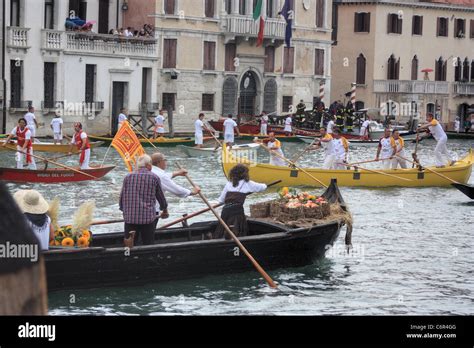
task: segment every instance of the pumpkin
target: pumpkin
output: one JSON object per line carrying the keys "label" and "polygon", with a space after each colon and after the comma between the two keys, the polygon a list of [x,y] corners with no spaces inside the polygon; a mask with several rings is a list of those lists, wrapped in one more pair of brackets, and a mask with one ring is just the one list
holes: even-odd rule
{"label": "pumpkin", "polygon": [[88,238],[83,236],[84,237],[79,238],[77,241],[77,246],[80,247],[84,248],[89,246],[89,240]]}
{"label": "pumpkin", "polygon": [[71,238],[68,237],[63,239],[61,245],[65,247],[73,247],[74,245],[74,240]]}

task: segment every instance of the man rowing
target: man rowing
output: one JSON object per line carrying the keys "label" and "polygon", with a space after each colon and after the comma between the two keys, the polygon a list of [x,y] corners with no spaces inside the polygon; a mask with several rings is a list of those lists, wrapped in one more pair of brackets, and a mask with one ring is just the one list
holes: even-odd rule
{"label": "man rowing", "polygon": [[[401,138],[398,130],[393,130],[392,135],[396,148],[396,151],[394,156],[392,159],[392,169],[397,169],[399,164],[401,168],[405,169],[407,168],[407,164],[405,159],[406,157],[404,146],[404,141],[402,137]],[[402,157],[404,158],[399,158]]]}
{"label": "man rowing", "polygon": [[339,128],[335,127],[333,130],[333,139],[335,158],[335,169],[342,170],[346,169],[345,163],[347,163],[349,148],[349,143],[346,138],[341,135]]}
{"label": "man rowing", "polygon": [[392,162],[392,160],[395,155],[397,151],[397,147],[395,142],[391,135],[391,130],[387,127],[384,132],[384,136],[379,140],[379,144],[377,150],[376,161],[382,160],[383,169],[390,169]]}
{"label": "man rowing", "polygon": [[17,140],[17,150],[16,155],[17,169],[24,169],[23,164],[24,158],[26,155],[26,161],[29,169],[36,170],[36,165],[33,155],[32,141],[33,137],[31,130],[27,126],[27,122],[24,118],[20,118],[17,126],[13,128],[11,132],[5,141],[2,147],[6,147],[11,139],[16,136]]}
{"label": "man rowing", "polygon": [[90,169],[89,165],[90,161],[90,156],[91,152],[89,140],[87,134],[83,131],[81,122],[75,122],[74,125],[75,134],[73,136],[70,144],[69,155],[71,155],[74,146],[76,146],[80,154],[79,161],[80,169]]}
{"label": "man rowing", "polygon": [[318,143],[310,148],[315,149],[323,148],[324,152],[324,156],[323,169],[335,169],[335,161],[336,159],[335,148],[332,136],[326,132],[326,128],[322,127],[320,130],[321,137]]}
{"label": "man rowing", "polygon": [[262,143],[266,144],[266,145],[270,151],[270,160],[269,164],[271,165],[278,166],[286,166],[286,162],[281,158],[285,156],[281,148],[281,141],[277,140],[274,132],[270,132],[268,138],[262,140],[258,140],[257,137],[255,141],[257,143]]}
{"label": "man rowing", "polygon": [[[186,198],[190,196],[197,195],[201,191],[199,187],[193,189],[192,191],[181,186],[177,184],[172,179],[179,176],[184,176],[188,173],[185,169],[169,173],[165,171],[167,168],[167,160],[165,156],[161,153],[157,152],[151,156],[152,162],[152,167],[151,172],[159,178],[161,182],[161,188],[164,193],[169,192],[174,195],[180,198]],[[157,200],[156,207],[157,216],[161,210],[160,204]]]}
{"label": "man rowing", "polygon": [[442,160],[444,155],[448,160],[448,164],[452,166],[456,161],[452,159],[448,152],[447,145],[447,136],[441,125],[434,117],[433,113],[428,113],[426,117],[428,124],[419,127],[417,132],[430,130],[429,131],[437,142],[435,149],[436,167],[440,168],[445,166],[446,162]]}

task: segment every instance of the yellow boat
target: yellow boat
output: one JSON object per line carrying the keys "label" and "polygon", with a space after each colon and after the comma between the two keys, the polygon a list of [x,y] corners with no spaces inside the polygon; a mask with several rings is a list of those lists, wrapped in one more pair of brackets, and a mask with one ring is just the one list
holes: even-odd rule
{"label": "yellow boat", "polygon": [[[416,169],[377,170],[388,175],[381,174],[361,169],[356,170],[330,170],[311,168],[302,168],[307,172],[328,186],[332,178],[337,179],[338,186],[361,187],[390,187],[394,186],[403,187],[419,187],[450,186],[451,182],[444,178],[425,169],[422,170]],[[307,186],[320,187],[321,185],[307,174],[300,170],[287,167],[276,166],[249,161],[247,158],[237,158],[224,147],[222,151],[222,163],[224,174],[228,177],[230,169],[238,163],[242,163],[248,165],[251,179],[258,182],[270,182],[281,180],[280,186]],[[458,161],[452,166],[443,168],[427,167],[451,179],[463,184],[467,183],[471,175],[474,156],[472,148],[466,157]]]}
{"label": "yellow boat", "polygon": [[[35,152],[39,152],[62,153],[68,153],[70,148],[70,144],[59,144],[55,145],[54,143],[47,143],[43,142],[41,143],[33,143],[33,149]],[[91,149],[100,146],[105,143],[101,141],[95,141],[90,143]],[[8,146],[16,149],[16,142],[12,141]],[[4,150],[3,145],[5,141],[0,140],[0,150]],[[79,151],[75,145],[72,152],[77,154]]]}

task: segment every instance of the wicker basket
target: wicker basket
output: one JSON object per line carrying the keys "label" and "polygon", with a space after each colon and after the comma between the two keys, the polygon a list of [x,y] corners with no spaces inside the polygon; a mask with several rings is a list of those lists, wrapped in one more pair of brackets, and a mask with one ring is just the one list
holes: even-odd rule
{"label": "wicker basket", "polygon": [[325,217],[329,216],[331,213],[331,208],[329,203],[328,202],[324,202],[322,203],[321,204],[322,216]]}
{"label": "wicker basket", "polygon": [[262,203],[258,203],[251,205],[250,206],[250,214],[252,218],[266,218],[270,216],[270,202],[260,202]]}
{"label": "wicker basket", "polygon": [[284,204],[278,201],[272,201],[270,204],[270,216],[273,217],[279,217],[280,213],[282,212],[282,208]]}
{"label": "wicker basket", "polygon": [[307,219],[319,219],[323,218],[323,215],[322,208],[319,204],[318,206],[310,208],[311,207],[304,207],[304,217]]}
{"label": "wicker basket", "polygon": [[294,221],[299,220],[304,218],[304,214],[303,207],[299,207],[297,208],[290,208],[289,211],[289,221]]}

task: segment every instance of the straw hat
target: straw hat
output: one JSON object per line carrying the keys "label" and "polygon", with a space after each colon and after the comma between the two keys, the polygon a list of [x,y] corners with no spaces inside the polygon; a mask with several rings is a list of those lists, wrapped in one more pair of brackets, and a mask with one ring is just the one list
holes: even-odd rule
{"label": "straw hat", "polygon": [[39,192],[35,190],[19,190],[14,194],[14,198],[16,202],[20,208],[24,213],[37,214],[44,214],[48,212],[49,206],[47,202]]}

